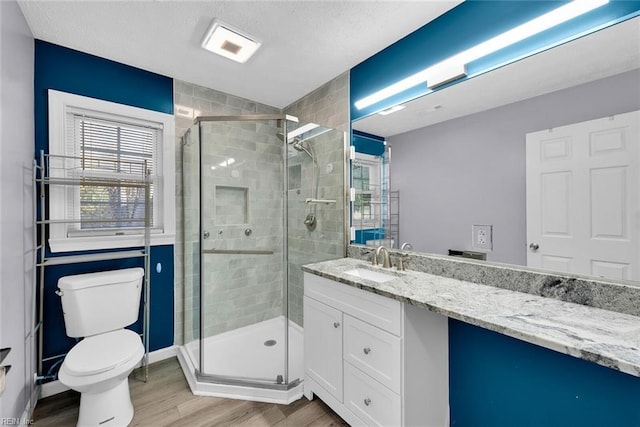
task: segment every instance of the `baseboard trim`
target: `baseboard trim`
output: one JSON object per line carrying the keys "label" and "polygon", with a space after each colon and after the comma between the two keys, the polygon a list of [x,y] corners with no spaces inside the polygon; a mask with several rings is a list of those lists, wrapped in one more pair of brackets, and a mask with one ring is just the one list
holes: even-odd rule
{"label": "baseboard trim", "polygon": [[[177,356],[179,348],[180,347],[176,345],[171,345],[173,346],[163,348],[149,353],[149,363],[151,364]],[[142,367],[142,362],[141,360],[137,367]]]}
{"label": "baseboard trim", "polygon": [[48,397],[70,390],[70,388],[62,384],[58,379],[54,381],[48,382],[41,385],[40,399]]}
{"label": "baseboard trim", "polygon": [[33,390],[20,419],[20,425],[30,425],[34,422],[33,418],[33,414],[38,398],[38,387],[33,387],[32,390]]}
{"label": "baseboard trim", "polygon": [[[70,388],[62,384],[58,379],[41,385],[40,394],[40,399],[48,397],[70,390]],[[174,345],[169,347],[163,348],[149,353],[149,362],[150,364],[171,358],[176,356],[178,352],[179,346]],[[136,367],[141,367],[143,362],[140,362]]]}

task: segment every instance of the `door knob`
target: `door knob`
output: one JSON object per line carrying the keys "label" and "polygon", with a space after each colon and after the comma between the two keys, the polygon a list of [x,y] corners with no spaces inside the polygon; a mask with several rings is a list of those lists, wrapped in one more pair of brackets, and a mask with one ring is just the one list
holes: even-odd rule
{"label": "door knob", "polygon": [[334,322],[333,324],[334,328],[338,328],[340,325],[340,323],[338,322]]}
{"label": "door knob", "polygon": [[208,239],[210,236],[210,232],[208,231],[204,231],[203,236],[204,239]]}
{"label": "door knob", "polygon": [[367,406],[369,406],[371,403],[372,402],[370,398],[365,398],[364,400],[364,404]]}
{"label": "door knob", "polygon": [[537,251],[539,249],[539,245],[536,243],[531,243],[529,246],[529,248],[533,251]]}
{"label": "door knob", "polygon": [[363,349],[364,354],[367,355],[371,352],[371,349],[368,347],[367,347]]}

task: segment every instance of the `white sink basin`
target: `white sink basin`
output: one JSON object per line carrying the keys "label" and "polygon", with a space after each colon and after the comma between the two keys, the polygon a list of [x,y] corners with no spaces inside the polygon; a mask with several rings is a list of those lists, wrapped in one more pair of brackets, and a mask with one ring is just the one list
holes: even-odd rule
{"label": "white sink basin", "polygon": [[364,279],[370,280],[379,283],[383,283],[392,280],[396,278],[396,276],[380,272],[362,268],[358,268],[344,272],[347,274]]}

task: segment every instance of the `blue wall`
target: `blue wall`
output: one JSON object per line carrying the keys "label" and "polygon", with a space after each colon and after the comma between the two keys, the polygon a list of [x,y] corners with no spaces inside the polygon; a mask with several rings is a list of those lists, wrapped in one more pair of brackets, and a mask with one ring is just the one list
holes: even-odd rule
{"label": "blue wall", "polygon": [[[420,84],[388,99],[361,110],[357,109],[354,104],[358,100],[490,38],[562,5],[563,1],[463,1],[463,3],[351,69],[350,81],[351,119],[356,120],[391,106],[402,103],[431,92],[425,84]],[[457,83],[523,57],[549,48],[637,15],[640,13],[640,1],[615,0],[557,27],[553,28],[468,64],[467,77],[442,86],[438,90]]]}
{"label": "blue wall", "polygon": [[352,136],[351,143],[355,148],[355,152],[377,156],[383,156],[385,151],[385,145],[384,138],[368,133],[355,130],[352,130]]}
{"label": "blue wall", "polygon": [[[640,379],[596,364],[552,351],[457,321],[449,320],[449,329],[451,425],[468,427],[575,426],[640,426]],[[556,7],[562,3],[545,1],[466,1],[449,12],[353,68],[350,74],[351,119],[355,120],[430,92],[423,84],[363,110],[355,109],[354,102],[452,55]],[[583,33],[590,27],[602,27],[638,15],[640,7],[639,1],[614,1],[559,28],[547,32],[469,64],[468,70],[471,77],[528,52],[536,51]]]}
{"label": "blue wall", "polygon": [[[37,155],[43,150],[48,151],[47,89],[52,89],[166,113],[173,114],[173,82],[170,78],[42,41],[35,40],[35,150]],[[44,358],[65,354],[75,343],[75,339],[66,336],[59,298],[54,293],[58,278],[66,275],[139,266],[143,265],[142,258],[106,261],[49,267],[45,270],[44,321]],[[154,350],[173,345],[174,315],[174,296],[173,245],[154,246],[151,251],[151,312],[150,349]],[[140,319],[131,329],[142,332]],[[44,373],[54,363],[57,359],[44,364]],[[162,265],[161,274],[154,271],[157,263]]]}
{"label": "blue wall", "polygon": [[450,391],[451,425],[469,427],[604,427],[640,427],[640,379],[596,364],[566,355],[458,321],[449,319],[450,357]]}
{"label": "blue wall", "polygon": [[371,229],[359,229],[355,230],[355,240],[351,241],[357,244],[365,244],[369,240],[377,240],[385,238],[385,228],[373,228]]}

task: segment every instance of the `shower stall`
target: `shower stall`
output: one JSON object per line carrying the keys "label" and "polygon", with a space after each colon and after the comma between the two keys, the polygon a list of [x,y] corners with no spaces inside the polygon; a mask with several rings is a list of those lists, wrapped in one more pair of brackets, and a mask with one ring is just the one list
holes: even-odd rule
{"label": "shower stall", "polygon": [[198,117],[183,137],[182,152],[184,275],[184,345],[180,348],[179,359],[192,391],[196,394],[283,403],[289,403],[302,395],[303,363],[303,340],[302,307],[303,289],[301,264],[344,257],[348,237],[346,231],[346,137],[344,133],[312,124],[302,124],[294,117],[282,114],[269,115],[221,116]]}

